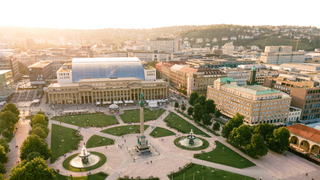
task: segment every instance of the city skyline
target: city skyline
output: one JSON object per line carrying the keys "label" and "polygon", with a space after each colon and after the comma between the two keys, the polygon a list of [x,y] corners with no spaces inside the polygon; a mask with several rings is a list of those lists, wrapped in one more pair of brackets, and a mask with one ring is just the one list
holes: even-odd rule
{"label": "city skyline", "polygon": [[102,28],[147,29],[168,26],[191,25],[227,24],[244,25],[288,25],[311,26],[320,27],[320,23],[316,22],[312,17],[316,17],[316,4],[305,9],[300,8],[299,11],[294,10],[299,8],[299,4],[293,4],[288,1],[270,1],[264,4],[258,4],[254,1],[249,0],[244,2],[235,1],[221,2],[199,1],[195,4],[181,1],[161,1],[161,3],[151,3],[145,0],[137,1],[118,1],[106,2],[98,0],[90,1],[90,4],[86,1],[56,1],[50,4],[46,2],[35,0],[30,1],[7,1],[2,3],[3,8],[0,13],[1,18],[0,22],[0,26],[44,27],[49,28],[74,29],[102,29]]}

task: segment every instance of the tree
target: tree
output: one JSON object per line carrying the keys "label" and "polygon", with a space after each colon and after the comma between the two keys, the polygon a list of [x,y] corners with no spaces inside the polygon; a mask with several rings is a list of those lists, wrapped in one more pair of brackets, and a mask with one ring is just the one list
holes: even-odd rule
{"label": "tree", "polygon": [[290,136],[290,132],[284,127],[282,127],[278,129],[274,129],[273,134],[273,136],[269,138],[268,145],[269,148],[279,153],[280,153],[287,150],[287,149],[290,144],[289,140]]}
{"label": "tree", "polygon": [[221,110],[215,110],[215,117],[218,118],[222,115],[220,111]]}
{"label": "tree", "polygon": [[19,164],[15,166],[11,169],[11,174],[9,174],[10,178],[10,180],[21,180],[22,178],[22,176],[24,180],[31,180],[40,179],[53,180],[54,176],[55,177],[53,168],[49,168],[44,159],[40,158],[41,157],[37,157],[30,161],[23,160],[20,164]]}
{"label": "tree", "polygon": [[[6,171],[4,166],[3,163],[0,162],[0,180],[2,180],[1,175],[2,174],[6,174]],[[3,177],[3,179],[4,179],[4,178]]]}
{"label": "tree", "polygon": [[219,131],[220,129],[220,123],[219,122],[215,122],[213,125],[212,129],[215,131]]}
{"label": "tree", "polygon": [[211,121],[212,117],[212,116],[208,114],[205,114],[202,119],[203,124],[209,126],[213,123]]}
{"label": "tree", "polygon": [[177,108],[179,107],[179,103],[177,102],[176,101],[174,107]]}
{"label": "tree", "polygon": [[11,132],[13,132],[14,128],[14,126],[19,120],[18,116],[12,112],[8,111],[3,111],[5,112],[1,112],[0,117],[0,126],[4,128],[4,129],[8,129]]}
{"label": "tree", "polygon": [[243,124],[243,122],[244,116],[239,114],[238,112],[237,112],[234,117],[227,122],[223,127],[221,132],[222,136],[223,137],[228,139],[230,134],[233,129],[233,128],[237,128],[238,127],[242,124]]}
{"label": "tree", "polygon": [[18,117],[20,114],[20,112],[16,105],[13,103],[10,103],[6,104],[6,106],[0,111],[3,112],[9,111],[17,115]]}
{"label": "tree", "polygon": [[274,129],[278,128],[275,125],[266,123],[261,123],[259,124],[254,127],[253,133],[257,134],[261,134],[265,141],[266,141],[271,137],[272,137]]}
{"label": "tree", "polygon": [[260,134],[254,134],[251,138],[250,144],[247,144],[246,148],[247,154],[255,158],[256,157],[258,156],[259,157],[265,156],[268,152],[268,149],[266,144],[265,144],[263,136]]}
{"label": "tree", "polygon": [[209,99],[205,101],[204,112],[206,114],[210,114],[210,113],[214,114],[215,112],[215,105],[213,100]]}
{"label": "tree", "polygon": [[[50,131],[49,128],[48,128],[42,124],[38,123],[34,125],[33,126],[32,128],[34,129],[38,127],[41,127],[47,135],[48,135]],[[32,130],[31,129],[31,131],[32,131]],[[31,132],[30,133],[31,135]]]}
{"label": "tree", "polygon": [[21,152],[20,155],[21,160],[25,160],[26,159],[28,154],[32,152],[38,152],[42,155],[43,155],[45,160],[46,160],[50,157],[52,152],[50,148],[49,150],[47,143],[44,142],[39,136],[35,135],[31,135],[27,137],[27,138],[23,143],[20,149]]}
{"label": "tree", "polygon": [[206,97],[203,95],[199,96],[194,102],[194,104],[195,104],[199,103],[203,108],[205,105]]}
{"label": "tree", "polygon": [[236,127],[230,132],[229,139],[240,146],[245,146],[249,143],[252,136],[250,129],[251,128],[247,125],[243,124],[242,125],[236,128]]}
{"label": "tree", "polygon": [[186,106],[183,104],[182,103],[181,110],[184,112],[186,110]]}
{"label": "tree", "polygon": [[187,111],[189,116],[191,116],[193,113],[193,107],[189,107]]}
{"label": "tree", "polygon": [[194,104],[195,101],[199,96],[197,92],[198,91],[193,91],[190,96],[189,103],[189,104],[193,106],[195,103]]}
{"label": "tree", "polygon": [[45,116],[41,114],[35,114],[37,115],[33,116],[32,121],[32,125],[31,123],[32,127],[36,124],[39,123],[45,126],[46,128],[48,126],[48,122],[45,120]]}
{"label": "tree", "polygon": [[6,129],[2,131],[2,135],[7,141],[11,141],[12,137],[13,137],[13,133]]}
{"label": "tree", "polygon": [[37,152],[33,152],[29,153],[26,160],[29,161],[30,161],[37,157],[44,158],[40,153],[36,151]]}
{"label": "tree", "polygon": [[49,119],[45,114],[44,111],[38,111],[37,114],[41,114],[45,116],[45,119],[48,123]]}
{"label": "tree", "polygon": [[7,143],[6,139],[2,138],[0,138],[0,145],[4,147],[5,148],[5,152],[8,152],[9,148],[8,141]]}
{"label": "tree", "polygon": [[47,137],[48,133],[47,135],[44,130],[40,127],[39,126],[37,127],[32,129],[31,134],[32,135],[36,135],[43,139]]}
{"label": "tree", "polygon": [[3,163],[7,163],[8,161],[8,157],[4,147],[0,145],[0,162]]}
{"label": "tree", "polygon": [[203,110],[202,106],[198,103],[194,106],[194,112],[193,117],[195,121],[196,122],[200,122],[202,118],[203,114]]}

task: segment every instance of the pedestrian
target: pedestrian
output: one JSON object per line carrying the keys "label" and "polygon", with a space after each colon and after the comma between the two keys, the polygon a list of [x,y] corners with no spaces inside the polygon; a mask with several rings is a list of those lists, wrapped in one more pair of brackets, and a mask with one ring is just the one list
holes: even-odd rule
{"label": "pedestrian", "polygon": [[306,173],[306,176],[308,176],[308,173]]}

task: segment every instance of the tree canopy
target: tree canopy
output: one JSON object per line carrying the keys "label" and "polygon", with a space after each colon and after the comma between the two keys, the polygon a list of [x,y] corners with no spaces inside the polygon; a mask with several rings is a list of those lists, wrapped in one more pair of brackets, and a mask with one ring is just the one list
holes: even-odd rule
{"label": "tree canopy", "polygon": [[48,128],[42,124],[38,123],[34,125],[33,126],[32,128],[34,129],[38,127],[41,127],[47,135],[48,135],[50,131],[49,128]]}
{"label": "tree canopy", "polygon": [[3,112],[10,111],[11,112],[18,116],[20,115],[20,112],[16,105],[13,103],[10,103],[6,104],[6,106],[0,111]]}
{"label": "tree canopy", "polygon": [[6,139],[2,138],[0,138],[0,145],[4,147],[5,148],[5,152],[8,152],[9,148],[9,145]]}
{"label": "tree canopy", "polygon": [[203,115],[202,121],[204,125],[205,125],[209,126],[213,123],[211,122],[212,116],[208,114],[204,114],[206,115]]}
{"label": "tree canopy", "polygon": [[193,113],[193,107],[189,107],[187,111],[189,116],[191,116]]}
{"label": "tree canopy", "polygon": [[1,111],[0,118],[0,126],[4,128],[4,129],[8,129],[11,132],[13,132],[14,126],[19,120],[18,116],[12,112],[10,111],[3,111],[2,113]]}
{"label": "tree canopy", "polygon": [[218,118],[222,115],[220,111],[221,110],[215,110],[215,114],[214,114],[216,118]]}
{"label": "tree canopy", "polygon": [[4,180],[5,179],[4,176],[2,177],[1,175],[4,175],[6,172],[5,168],[3,164],[3,163],[0,162],[0,176],[0,180]]}
{"label": "tree canopy", "polygon": [[215,105],[213,100],[209,99],[205,101],[204,112],[204,114],[210,114],[210,113],[214,114],[215,112]]}
{"label": "tree canopy", "polygon": [[1,145],[0,146],[0,162],[3,163],[7,163],[8,161],[8,157],[4,147]]}
{"label": "tree canopy", "polygon": [[194,104],[195,100],[199,97],[199,94],[196,92],[198,91],[193,91],[190,96],[189,100],[189,104],[193,106],[195,103]]}
{"label": "tree canopy", "polygon": [[174,107],[177,108],[179,107],[179,103],[177,102],[176,101]]}
{"label": "tree canopy", "polygon": [[23,143],[20,149],[21,152],[20,155],[21,160],[25,160],[26,159],[28,154],[32,152],[38,152],[42,155],[43,155],[45,160],[46,160],[50,157],[51,157],[52,152],[51,149],[50,150],[48,146],[39,136],[35,135],[31,135],[27,137],[27,138]]}
{"label": "tree canopy", "polygon": [[45,116],[45,119],[48,123],[49,119],[45,114],[44,111],[38,111],[37,114],[41,114]]}
{"label": "tree canopy", "polygon": [[202,118],[203,114],[203,110],[202,106],[198,103],[194,106],[194,112],[193,117],[195,121],[196,122],[200,122]]}
{"label": "tree canopy", "polygon": [[47,137],[48,133],[47,135],[44,130],[39,126],[34,128],[31,130],[31,135],[36,135],[43,139]]}
{"label": "tree canopy", "polygon": [[230,134],[233,129],[233,128],[237,128],[238,127],[242,124],[243,124],[243,122],[244,116],[239,114],[238,112],[237,112],[234,117],[227,122],[223,127],[221,132],[222,136],[223,137],[228,139]]}
{"label": "tree canopy", "polygon": [[219,122],[215,122],[213,125],[212,130],[217,131],[221,130],[220,129],[220,123]]}
{"label": "tree canopy", "polygon": [[285,127],[281,127],[278,129],[274,129],[273,134],[273,136],[269,138],[268,144],[269,148],[279,153],[280,153],[287,150],[287,149],[290,144],[289,140],[290,136],[290,132]]}
{"label": "tree canopy", "polygon": [[184,112],[186,109],[186,107],[183,103],[181,106],[181,110]]}
{"label": "tree canopy", "polygon": [[27,159],[25,160],[30,161],[37,157],[44,158],[40,153],[36,151],[37,152],[32,152],[27,155]]}
{"label": "tree canopy", "polygon": [[31,180],[40,179],[53,180],[54,176],[55,178],[54,171],[52,168],[49,168],[44,159],[40,158],[41,157],[37,157],[30,161],[27,161],[25,160],[15,166],[11,169],[11,174],[9,174],[10,178],[10,180],[21,180],[23,176],[23,178],[25,180]]}
{"label": "tree canopy", "polygon": [[194,104],[195,104],[199,103],[204,109],[206,98],[204,95],[202,95],[198,97],[194,102]]}
{"label": "tree canopy", "polygon": [[42,114],[37,114],[33,116],[32,121],[32,128],[35,124],[39,123],[45,126],[46,128],[48,126],[48,122],[45,120],[45,116]]}
{"label": "tree canopy", "polygon": [[252,136],[250,129],[251,128],[247,125],[243,124],[238,127],[232,128],[234,129],[230,132],[229,139],[240,146],[244,146],[248,144],[249,143]]}
{"label": "tree canopy", "polygon": [[271,137],[272,137],[274,129],[278,128],[275,125],[266,123],[261,123],[259,124],[254,127],[254,131],[252,131],[256,134],[261,134],[265,141],[266,141]]}
{"label": "tree canopy", "polygon": [[267,155],[268,151],[267,145],[265,144],[263,136],[260,134],[254,134],[251,138],[250,142],[251,143],[246,145],[246,149],[248,154],[253,157],[261,157]]}

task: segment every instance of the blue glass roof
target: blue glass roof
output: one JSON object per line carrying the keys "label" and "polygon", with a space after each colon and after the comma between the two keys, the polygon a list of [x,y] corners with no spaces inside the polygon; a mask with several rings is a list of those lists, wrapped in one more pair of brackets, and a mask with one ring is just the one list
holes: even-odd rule
{"label": "blue glass roof", "polygon": [[141,62],[138,58],[130,58],[124,57],[122,58],[74,58],[72,61],[72,71],[73,81],[78,83],[79,79],[92,78],[105,78],[126,77],[136,77],[140,79],[145,79],[143,66]]}

